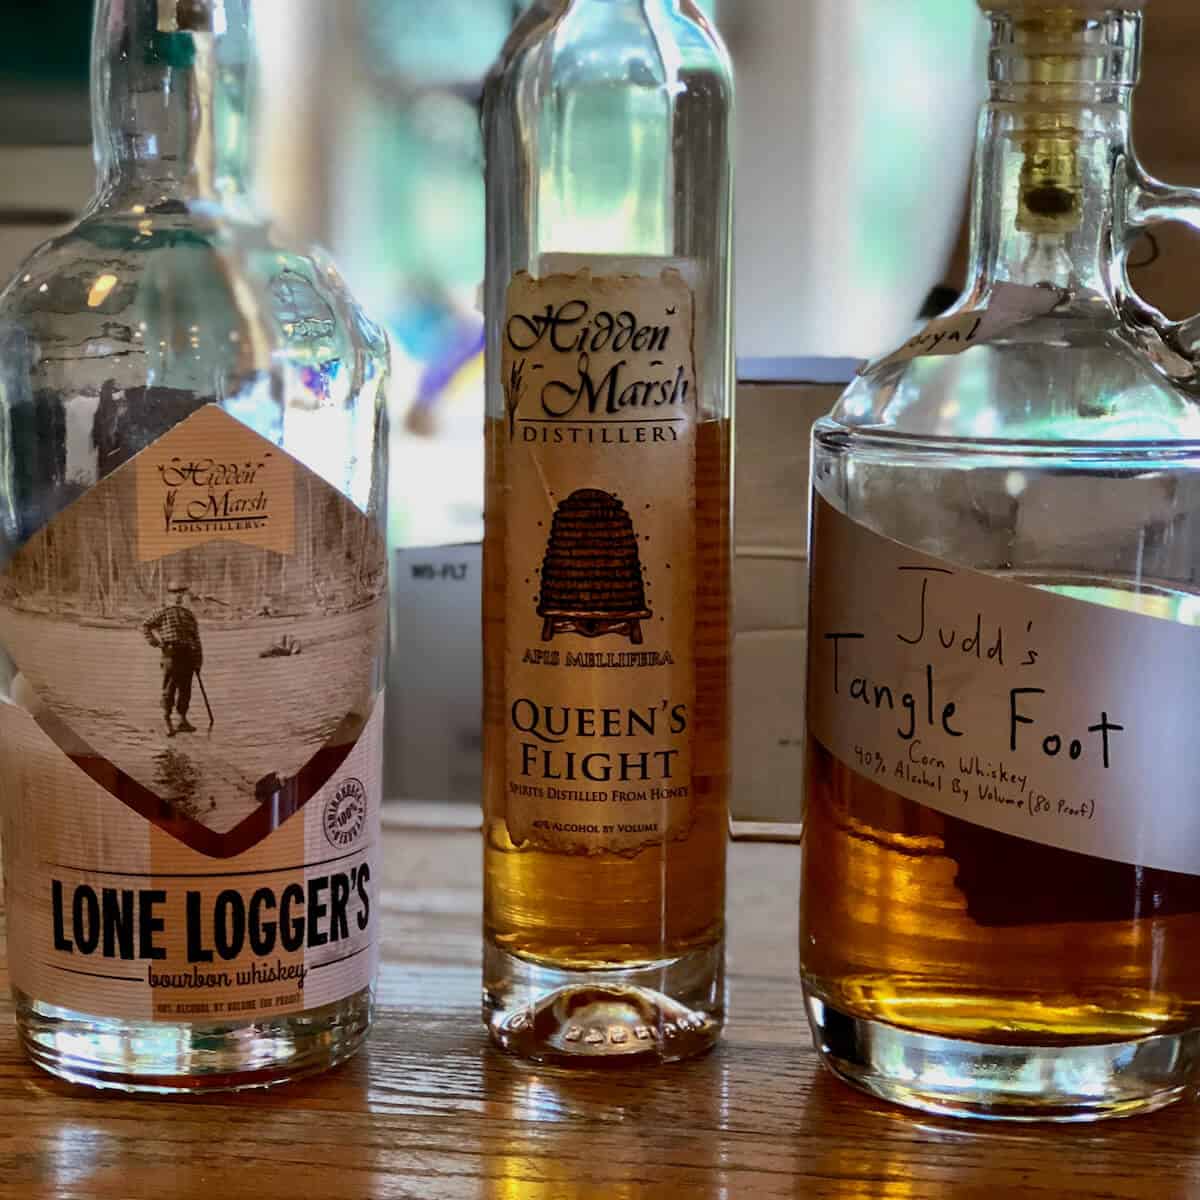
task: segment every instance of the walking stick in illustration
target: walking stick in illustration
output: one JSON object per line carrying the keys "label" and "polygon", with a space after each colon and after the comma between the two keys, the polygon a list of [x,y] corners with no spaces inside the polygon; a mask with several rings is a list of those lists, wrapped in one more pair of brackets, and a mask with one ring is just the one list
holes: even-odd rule
{"label": "walking stick in illustration", "polygon": [[211,730],[215,723],[215,718],[203,680],[201,673],[197,671],[196,676],[209,718],[209,729]]}

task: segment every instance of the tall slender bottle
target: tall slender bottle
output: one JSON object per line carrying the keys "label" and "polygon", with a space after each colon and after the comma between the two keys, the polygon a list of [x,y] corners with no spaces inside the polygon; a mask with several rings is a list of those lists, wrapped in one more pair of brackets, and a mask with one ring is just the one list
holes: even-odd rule
{"label": "tall slender bottle", "polygon": [[320,256],[290,252],[254,213],[247,187],[254,133],[254,51],[247,0],[99,0],[95,21],[93,86],[98,192],[78,225],[35,251],[0,297],[0,748],[9,962],[22,1041],[35,1062],[70,1079],[129,1090],[186,1091],[268,1084],[331,1065],[360,1045],[371,1019],[378,922],[378,828],[386,577],[384,548],[386,343]]}
{"label": "tall slender bottle", "polygon": [[815,431],[809,698],[810,757],[801,918],[801,961],[810,1017],[824,1058],[841,1075],[883,1096],[926,1109],[991,1117],[1084,1119],[1154,1108],[1190,1092],[1200,1075],[1200,812],[1195,800],[1200,748],[1194,729],[1200,649],[1200,345],[1196,322],[1173,326],[1138,300],[1127,279],[1128,249],[1146,225],[1173,218],[1200,228],[1200,193],[1171,188],[1145,175],[1130,144],[1130,105],[1140,63],[1141,3],[982,0],[991,21],[990,98],[983,111],[975,181],[972,282],[958,309],[862,375]]}
{"label": "tall slender bottle", "polygon": [[728,753],[730,442],[731,68],[718,36],[690,0],[538,0],[519,23],[487,85],[484,112],[488,184],[488,463],[485,563],[485,1021],[499,1046],[536,1059],[680,1058],[710,1047],[722,1025]]}

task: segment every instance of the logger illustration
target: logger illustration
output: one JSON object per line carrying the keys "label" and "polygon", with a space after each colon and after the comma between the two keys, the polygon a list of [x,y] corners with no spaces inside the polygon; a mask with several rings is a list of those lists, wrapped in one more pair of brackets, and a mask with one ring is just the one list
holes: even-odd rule
{"label": "logger illustration", "polygon": [[558,633],[574,633],[590,638],[614,634],[628,637],[633,645],[643,644],[641,622],[652,617],[646,601],[643,573],[634,524],[618,496],[598,489],[583,489],[574,492],[556,508],[541,573],[541,588],[537,612],[543,619],[542,640],[549,643]]}

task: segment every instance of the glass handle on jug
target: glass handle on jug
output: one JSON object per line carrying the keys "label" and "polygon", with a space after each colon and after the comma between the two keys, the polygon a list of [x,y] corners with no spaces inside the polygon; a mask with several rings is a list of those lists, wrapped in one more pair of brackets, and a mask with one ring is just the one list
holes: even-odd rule
{"label": "glass handle on jug", "polygon": [[1149,174],[1134,157],[1123,162],[1127,185],[1117,188],[1118,206],[1114,229],[1115,264],[1121,307],[1125,316],[1138,328],[1151,328],[1172,355],[1162,365],[1174,381],[1193,387],[1200,387],[1200,312],[1180,320],[1172,320],[1140,296],[1129,277],[1131,252],[1140,237],[1153,227],[1168,223],[1181,223],[1200,234],[1200,189],[1171,185]]}

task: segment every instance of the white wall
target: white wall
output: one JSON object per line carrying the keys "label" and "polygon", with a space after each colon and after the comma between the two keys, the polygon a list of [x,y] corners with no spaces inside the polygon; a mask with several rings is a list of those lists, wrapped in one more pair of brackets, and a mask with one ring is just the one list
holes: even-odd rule
{"label": "white wall", "polygon": [[737,320],[740,355],[868,355],[902,337],[932,286],[940,282],[961,222],[978,104],[984,90],[983,22],[970,0],[722,0],[716,16],[730,44],[738,71],[739,144]]}

